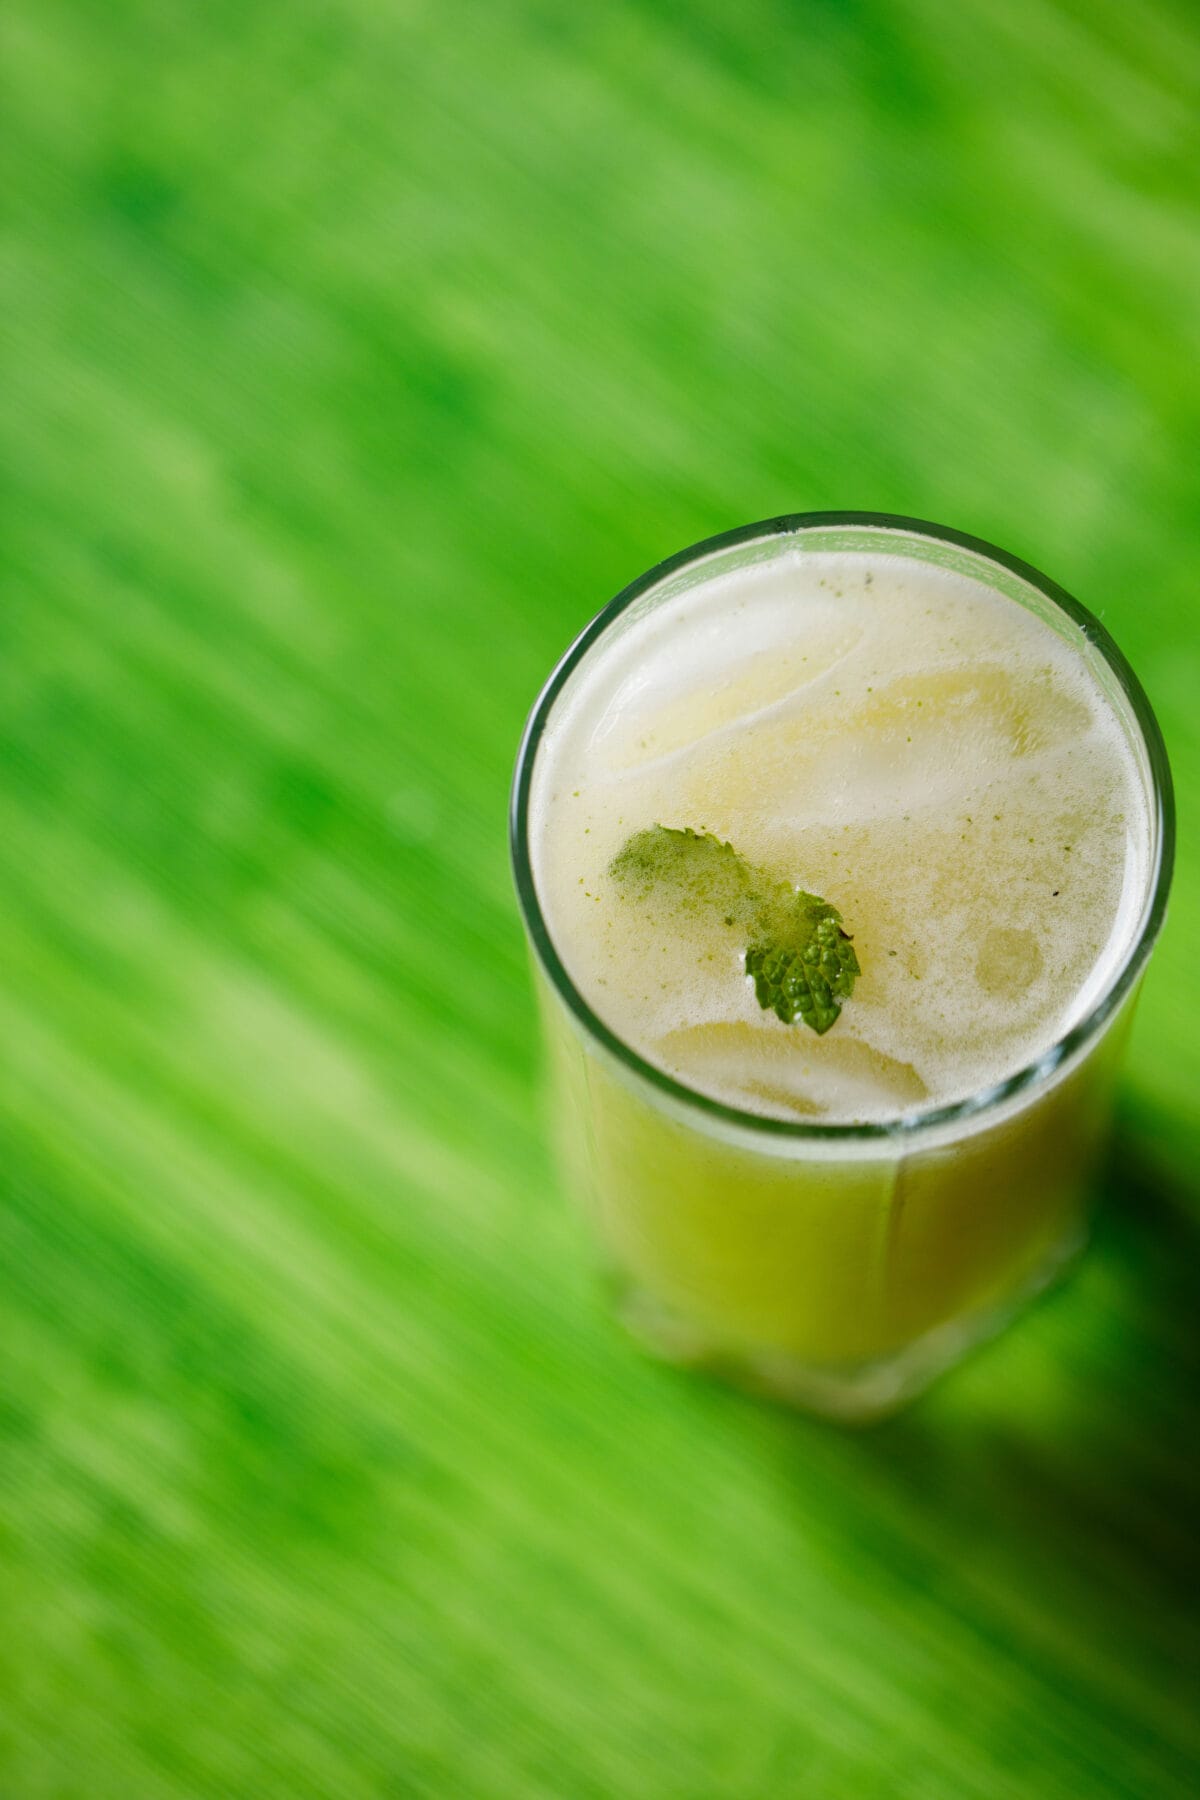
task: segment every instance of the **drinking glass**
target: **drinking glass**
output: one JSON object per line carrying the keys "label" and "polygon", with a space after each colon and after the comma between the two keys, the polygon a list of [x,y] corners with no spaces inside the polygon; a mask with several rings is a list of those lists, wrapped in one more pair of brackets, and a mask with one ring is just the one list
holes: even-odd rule
{"label": "drinking glass", "polygon": [[[777,518],[723,534],[675,555],[628,586],[586,627],[555,669],[532,711],[519,752],[512,794],[511,841],[516,886],[532,958],[546,1050],[551,1127],[567,1183],[591,1218],[627,1325],[655,1354],[720,1372],[791,1403],[848,1421],[893,1410],[1004,1323],[1063,1266],[1084,1241],[1089,1183],[1110,1121],[1114,1080],[1140,982],[1165,915],[1173,856],[1174,822],[1170,771],[1159,728],[1140,682],[1102,624],[1060,587],[1017,558],[958,531],[898,516],[815,512]],[[1034,1061],[962,1101],[908,1112],[882,1123],[822,1123],[762,1116],[696,1092],[642,1057],[611,1030],[562,964],[529,857],[531,782],[548,723],[588,678],[592,651],[699,583],[796,551],[873,553],[963,573],[1041,618],[1072,645],[1120,718],[1149,800],[1149,873],[1125,957],[1069,1030]]]}

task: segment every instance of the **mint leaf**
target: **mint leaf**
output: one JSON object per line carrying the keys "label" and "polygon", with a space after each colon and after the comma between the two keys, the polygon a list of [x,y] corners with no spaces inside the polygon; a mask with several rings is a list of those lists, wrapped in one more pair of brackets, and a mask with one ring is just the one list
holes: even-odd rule
{"label": "mint leaf", "polygon": [[611,876],[637,899],[666,889],[684,911],[720,913],[726,925],[738,928],[748,938],[744,965],[761,1006],[789,1025],[799,1018],[819,1034],[826,1032],[839,1016],[843,1000],[850,997],[860,966],[837,909],[817,896],[795,890],[756,867],[714,834],[657,825],[632,834],[610,865]]}
{"label": "mint leaf", "polygon": [[680,907],[690,911],[708,910],[725,914],[727,923],[749,928],[759,916],[767,894],[756,871],[727,843],[708,833],[656,825],[631,835],[610,866],[610,874],[639,897],[669,887]]}
{"label": "mint leaf", "polygon": [[784,1023],[791,1024],[798,1016],[821,1036],[830,1028],[840,1015],[842,1001],[851,996],[860,967],[849,935],[843,930],[839,910],[815,896],[801,891],[793,897],[792,916],[746,950],[745,971],[754,981],[756,996],[764,1010],[773,1010]]}

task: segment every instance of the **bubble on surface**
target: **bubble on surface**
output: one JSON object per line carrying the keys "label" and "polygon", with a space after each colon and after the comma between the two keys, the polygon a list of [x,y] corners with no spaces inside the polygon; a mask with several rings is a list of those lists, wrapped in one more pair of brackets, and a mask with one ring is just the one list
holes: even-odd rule
{"label": "bubble on surface", "polygon": [[1015,998],[1026,992],[1043,968],[1043,956],[1037,936],[1033,931],[991,926],[984,934],[975,967],[976,979],[987,994]]}

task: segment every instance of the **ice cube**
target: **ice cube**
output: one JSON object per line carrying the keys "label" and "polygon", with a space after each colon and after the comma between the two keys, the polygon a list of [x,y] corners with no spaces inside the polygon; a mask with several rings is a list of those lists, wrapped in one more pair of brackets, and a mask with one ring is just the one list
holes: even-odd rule
{"label": "ice cube", "polygon": [[980,665],[903,675],[880,687],[865,681],[857,694],[835,692],[827,683],[806,703],[766,717],[731,741],[715,743],[698,757],[686,780],[688,805],[707,819],[723,819],[749,795],[758,796],[764,819],[838,820],[839,824],[888,817],[915,804],[924,808],[952,803],[999,772],[1007,773],[1067,742],[1083,740],[1093,720],[1086,702],[1045,673]]}
{"label": "ice cube", "polygon": [[822,1038],[802,1026],[729,1020],[685,1027],[665,1033],[655,1047],[659,1060],[680,1079],[732,1104],[779,1115],[852,1120],[892,1116],[918,1105],[929,1096],[918,1070],[848,1033],[841,1022]]}
{"label": "ice cube", "polygon": [[768,647],[740,657],[732,650],[727,631],[721,643],[708,646],[711,666],[699,679],[696,670],[680,666],[680,656],[651,658],[618,688],[593,732],[590,747],[597,773],[617,774],[646,767],[734,727],[741,727],[820,680],[853,651],[863,635],[861,627],[846,622],[814,623],[799,642]]}

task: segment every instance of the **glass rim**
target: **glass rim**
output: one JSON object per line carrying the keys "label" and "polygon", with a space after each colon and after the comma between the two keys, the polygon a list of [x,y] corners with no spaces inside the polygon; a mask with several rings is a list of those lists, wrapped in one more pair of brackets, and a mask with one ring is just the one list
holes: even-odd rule
{"label": "glass rim", "polygon": [[[709,1123],[733,1126],[762,1138],[827,1144],[878,1141],[979,1118],[997,1111],[1016,1095],[1031,1094],[1096,1037],[1136,984],[1164,921],[1174,863],[1175,819],[1172,776],[1161,730],[1146,692],[1125,656],[1098,618],[1054,581],[1023,560],[980,538],[924,520],[884,513],[834,510],[779,515],[714,535],[673,554],[632,581],[589,621],[554,667],[530,713],[519,746],[511,791],[509,829],[513,877],[528,939],[554,990],[584,1031],[627,1071]],[[664,580],[722,551],[774,538],[798,537],[810,531],[858,528],[920,537],[966,551],[1002,568],[1035,589],[1076,624],[1110,669],[1134,716],[1149,763],[1151,823],[1155,854],[1139,927],[1120,966],[1088,1013],[1035,1059],[1003,1079],[952,1103],[916,1109],[879,1122],[814,1123],[758,1114],[717,1099],[676,1079],[641,1055],[600,1018],[572,980],[553,942],[537,891],[530,854],[528,812],[535,759],[556,700],[583,658],[632,604]]]}

